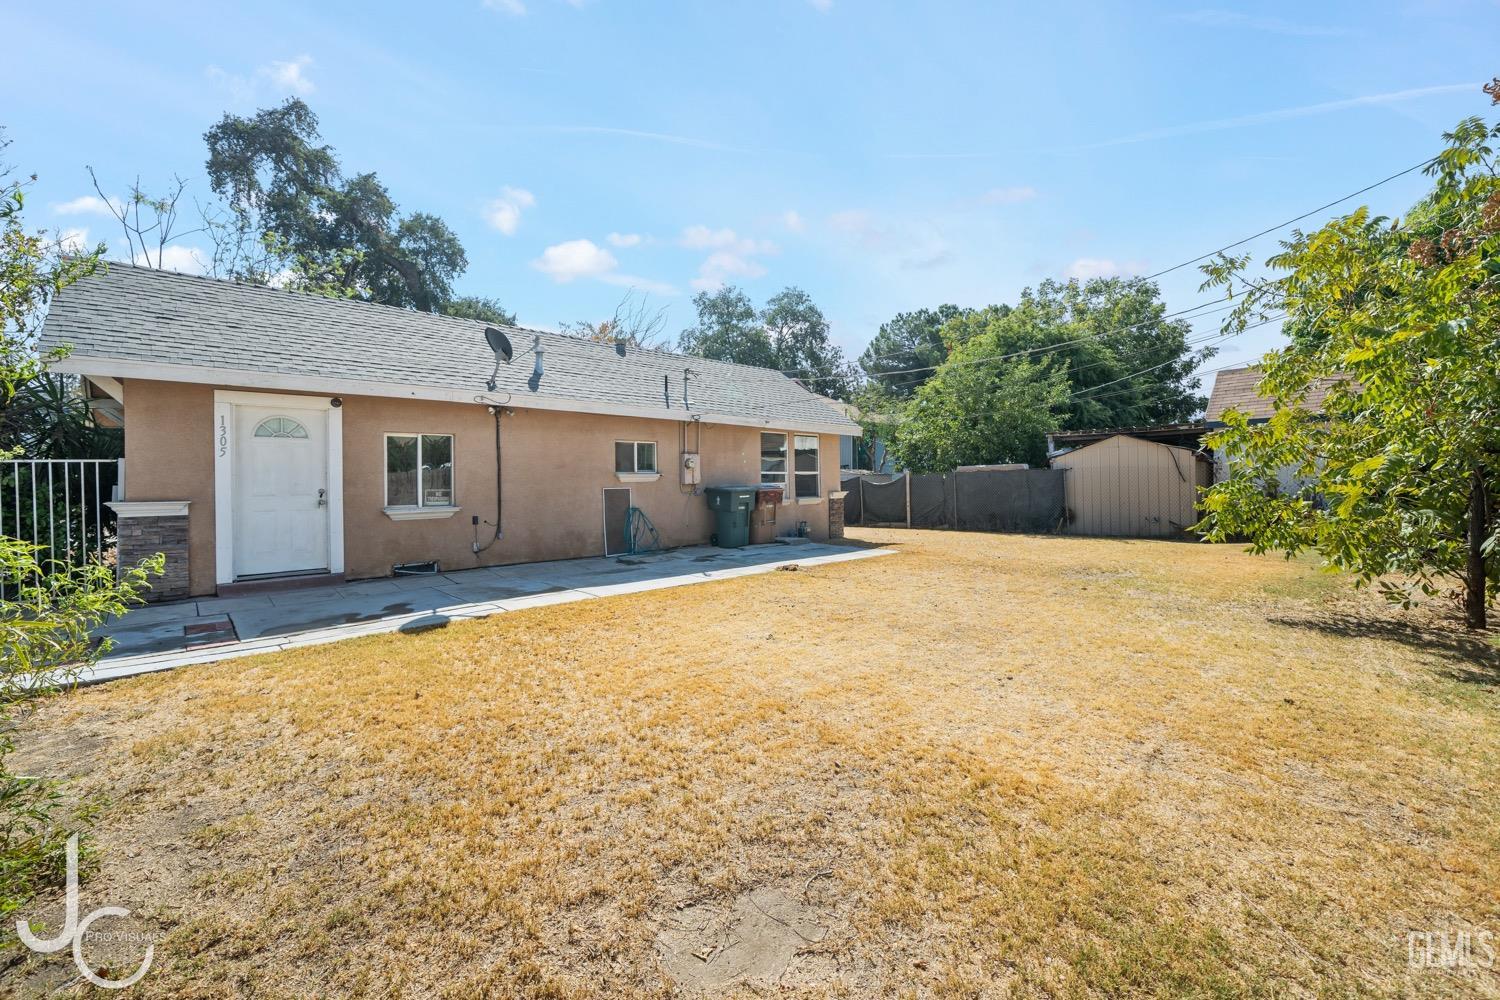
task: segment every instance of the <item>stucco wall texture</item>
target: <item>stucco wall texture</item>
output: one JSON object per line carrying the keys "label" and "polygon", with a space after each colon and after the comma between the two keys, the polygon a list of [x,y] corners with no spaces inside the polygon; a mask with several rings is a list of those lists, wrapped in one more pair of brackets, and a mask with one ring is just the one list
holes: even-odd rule
{"label": "stucco wall texture", "polygon": [[[445,570],[600,555],[604,552],[602,489],[629,487],[632,502],[653,521],[665,546],[700,544],[710,539],[712,520],[700,488],[697,497],[678,481],[682,438],[701,454],[702,486],[758,483],[761,428],[709,424],[695,425],[676,421],[562,412],[514,407],[502,417],[503,479],[503,537],[477,555],[472,515],[494,522],[496,494],[494,421],[484,405],[343,395],[343,470],[345,574],[350,579],[389,576],[393,564],[437,559]],[[189,529],[190,589],[195,596],[215,593],[214,390],[234,387],[131,379],[124,383],[126,500],[191,500]],[[387,432],[454,435],[455,501],[462,511],[445,519],[394,521],[384,513],[384,436]],[[820,495],[817,503],[785,504],[777,512],[778,534],[790,534],[804,520],[813,539],[827,540],[829,491],[839,489],[839,437],[820,436]],[[661,475],[657,481],[622,483],[613,472],[615,441],[655,441]],[[485,543],[494,532],[481,523],[478,541]]]}

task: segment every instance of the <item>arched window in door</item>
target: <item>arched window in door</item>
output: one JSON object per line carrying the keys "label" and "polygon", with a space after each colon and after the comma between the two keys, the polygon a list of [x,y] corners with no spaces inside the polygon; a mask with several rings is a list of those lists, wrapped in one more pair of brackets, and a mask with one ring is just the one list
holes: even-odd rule
{"label": "arched window in door", "polygon": [[308,433],[301,423],[288,417],[277,416],[264,419],[255,429],[254,437],[261,438],[308,439]]}

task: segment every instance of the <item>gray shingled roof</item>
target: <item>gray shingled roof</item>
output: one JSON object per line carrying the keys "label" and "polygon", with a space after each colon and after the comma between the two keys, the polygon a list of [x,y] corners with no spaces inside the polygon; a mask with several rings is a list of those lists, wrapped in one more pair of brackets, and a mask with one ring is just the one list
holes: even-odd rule
{"label": "gray shingled roof", "polygon": [[[1269,419],[1274,413],[1274,406],[1271,400],[1260,395],[1257,389],[1263,373],[1258,366],[1251,365],[1239,368],[1225,369],[1218,372],[1205,412],[1205,420],[1214,423],[1222,422],[1223,414],[1230,409],[1246,414],[1251,420]],[[1309,391],[1301,407],[1315,414],[1321,414],[1328,389],[1339,379],[1319,379]]]}
{"label": "gray shingled roof", "polygon": [[[483,391],[494,364],[479,322],[113,263],[107,271],[66,288],[51,304],[41,339],[44,348],[68,344],[73,352],[58,369],[85,374],[216,382],[258,388],[280,388],[468,401]],[[683,418],[698,413],[705,419],[846,434],[860,434],[858,424],[779,371],[605,344],[548,332],[505,327],[516,351],[512,363],[500,366],[498,395],[509,394],[512,405]],[[539,342],[544,358],[542,378],[533,380],[533,344]],[[684,368],[696,373],[688,381],[686,409],[683,397]]]}

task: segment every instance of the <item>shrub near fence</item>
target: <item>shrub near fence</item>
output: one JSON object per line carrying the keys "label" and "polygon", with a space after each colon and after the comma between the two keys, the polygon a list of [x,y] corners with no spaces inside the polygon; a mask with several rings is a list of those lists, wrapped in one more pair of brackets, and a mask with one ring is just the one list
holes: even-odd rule
{"label": "shrub near fence", "polygon": [[844,507],[847,525],[887,525],[1003,532],[1044,533],[1059,531],[1065,514],[1064,472],[1050,469],[962,469],[942,474],[883,476],[852,476],[843,480],[842,488],[849,493]]}

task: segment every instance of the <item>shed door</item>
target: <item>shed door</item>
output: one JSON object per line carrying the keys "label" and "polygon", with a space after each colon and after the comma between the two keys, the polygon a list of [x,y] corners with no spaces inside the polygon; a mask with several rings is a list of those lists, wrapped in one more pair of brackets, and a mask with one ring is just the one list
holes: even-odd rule
{"label": "shed door", "polygon": [[608,556],[625,553],[629,548],[625,538],[627,511],[630,506],[630,488],[604,488],[603,493],[604,552]]}

